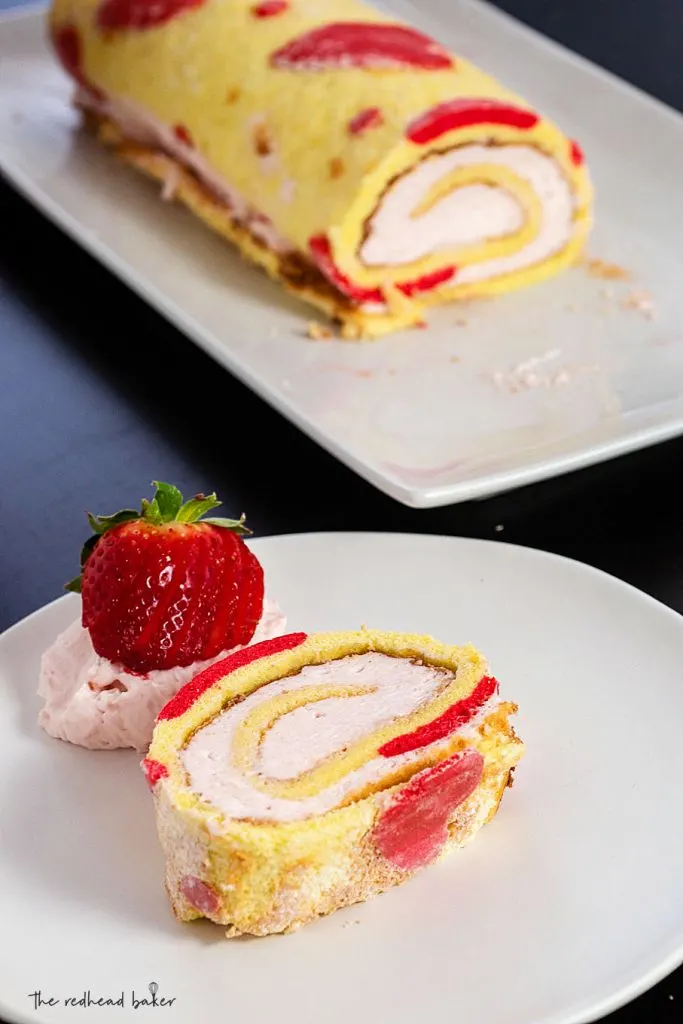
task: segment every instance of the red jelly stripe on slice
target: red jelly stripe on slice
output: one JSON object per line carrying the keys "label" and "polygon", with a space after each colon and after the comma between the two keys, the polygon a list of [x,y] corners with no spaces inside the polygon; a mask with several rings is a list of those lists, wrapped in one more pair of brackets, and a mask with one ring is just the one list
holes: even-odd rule
{"label": "red jelly stripe on slice", "polygon": [[220,906],[220,897],[215,889],[195,876],[187,875],[182,878],[180,885],[181,893],[191,906],[205,914],[216,913]]}
{"label": "red jelly stripe on slice", "polygon": [[96,20],[97,27],[101,30],[108,31],[125,29],[144,30],[156,27],[166,23],[185,12],[202,6],[205,0],[104,0],[97,11]]}
{"label": "red jelly stripe on slice", "polygon": [[576,140],[571,140],[570,145],[570,158],[572,163],[576,166],[581,166],[584,162],[584,154],[582,149]]}
{"label": "red jelly stripe on slice", "polygon": [[498,689],[498,682],[494,677],[483,676],[470,695],[454,704],[441,715],[410,733],[399,736],[389,741],[379,748],[378,753],[385,757],[392,757],[421,748],[446,737],[469,722],[485,703]]}
{"label": "red jelly stripe on slice", "polygon": [[260,659],[297,647],[307,639],[307,634],[301,632],[289,634],[260,642],[230,655],[201,672],[192,680],[180,689],[176,695],[164,706],[157,717],[157,721],[174,719],[185,713],[205,691],[232,672]]}
{"label": "red jelly stripe on slice", "polygon": [[280,15],[288,10],[290,6],[289,0],[268,0],[266,2],[255,4],[251,9],[253,16],[259,19],[264,19]]}
{"label": "red jelly stripe on slice", "polygon": [[366,22],[338,22],[324,25],[293,39],[271,55],[270,62],[273,67],[284,69],[316,70],[362,68],[385,70],[416,68],[423,70],[438,70],[454,67],[453,57],[431,38],[407,26]]}
{"label": "red jelly stripe on slice", "polygon": [[369,289],[356,285],[345,275],[339,269],[334,262],[330,243],[328,238],[324,235],[313,236],[309,241],[309,247],[320,270],[342,293],[359,303],[369,302],[384,304],[384,295],[380,289]]}
{"label": "red jelly stripe on slice", "polygon": [[457,267],[449,266],[440,269],[424,276],[414,281],[396,285],[397,287],[406,297],[411,297],[416,294],[427,292],[449,281],[455,276]]}
{"label": "red jelly stripe on slice", "polygon": [[167,777],[169,773],[167,766],[157,760],[148,758],[144,758],[141,765],[151,790],[163,778]]}
{"label": "red jelly stripe on slice", "polygon": [[448,823],[453,811],[473,793],[482,778],[484,759],[477,750],[468,749],[415,775],[399,792],[387,809],[380,816],[372,832],[374,843],[383,857],[400,869],[411,871],[427,864],[437,856],[448,837]]}
{"label": "red jelly stripe on slice", "polygon": [[447,133],[463,128],[481,124],[495,124],[526,130],[533,128],[538,122],[539,116],[532,111],[491,100],[481,99],[461,99],[441,104],[424,113],[410,123],[407,130],[408,139],[418,145],[425,145]]}
{"label": "red jelly stripe on slice", "polygon": [[348,125],[348,130],[351,135],[360,135],[372,129],[380,127],[384,124],[384,118],[381,110],[377,107],[373,107],[362,110],[354,117],[350,121]]}

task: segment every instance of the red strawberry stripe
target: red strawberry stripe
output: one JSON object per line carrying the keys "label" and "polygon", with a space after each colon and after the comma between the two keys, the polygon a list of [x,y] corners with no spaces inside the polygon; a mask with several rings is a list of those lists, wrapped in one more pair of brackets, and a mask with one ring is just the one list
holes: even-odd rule
{"label": "red strawberry stripe", "polygon": [[441,104],[422,114],[408,125],[407,138],[415,144],[426,145],[447,133],[478,124],[492,124],[508,126],[522,130],[529,130],[538,123],[539,117],[534,112],[493,100],[472,98],[455,100]]}
{"label": "red strawberry stripe", "polygon": [[331,69],[366,68],[386,70],[417,68],[424,70],[438,70],[454,67],[453,57],[431,38],[407,26],[396,24],[379,24],[368,22],[338,22],[324,25],[293,39],[271,55],[270,63],[274,67],[282,69],[320,70]]}
{"label": "red strawberry stripe", "polygon": [[381,746],[377,752],[384,757],[392,757],[421,748],[446,737],[469,722],[486,702],[498,689],[498,682],[494,677],[483,676],[470,695],[454,704],[437,718],[410,733],[399,736]]}
{"label": "red strawberry stripe", "polygon": [[167,777],[169,773],[167,766],[155,759],[144,758],[141,764],[149,786],[151,790],[163,778]]}
{"label": "red strawberry stripe", "polygon": [[176,124],[173,128],[173,133],[179,141],[189,147],[194,147],[194,142],[191,134],[188,128],[182,124]]}
{"label": "red strawberry stripe", "polygon": [[65,71],[82,87],[98,98],[104,98],[104,93],[87,79],[83,69],[83,51],[81,37],[77,28],[72,25],[67,25],[53,31],[52,40],[57,56]]}
{"label": "red strawberry stripe", "polygon": [[394,800],[379,818],[372,832],[374,843],[382,856],[400,869],[411,871],[427,864],[437,856],[448,837],[448,823],[453,811],[473,793],[482,778],[484,759],[477,750],[468,749],[415,775],[398,793]]}
{"label": "red strawberry stripe", "polygon": [[289,0],[267,0],[265,2],[254,5],[251,9],[252,13],[256,18],[263,19],[279,15],[287,11],[290,6]]}
{"label": "red strawberry stripe", "polygon": [[414,281],[396,285],[397,288],[408,297],[429,291],[450,280],[456,275],[456,267],[452,266],[448,266],[425,275]]}
{"label": "red strawberry stripe", "polygon": [[[372,303],[385,304],[384,292],[378,288],[367,288],[353,283],[336,265],[332,256],[331,245],[326,235],[319,235],[309,239],[309,246],[319,268],[328,279],[344,294],[358,303]],[[455,266],[448,266],[423,276],[415,280],[397,284],[396,288],[408,297],[431,290],[453,278],[458,270]]]}
{"label": "red strawberry stripe", "polygon": [[159,26],[188,11],[202,6],[205,0],[104,0],[97,11],[96,24],[100,30],[107,31],[124,29],[145,30]]}
{"label": "red strawberry stripe", "polygon": [[180,884],[180,891],[187,901],[196,909],[206,914],[216,913],[220,906],[220,897],[215,889],[195,876],[188,875],[183,877]]}
{"label": "red strawberry stripe", "polygon": [[351,135],[360,135],[370,130],[384,125],[384,118],[381,111],[377,106],[360,111],[349,123],[348,130]]}
{"label": "red strawberry stripe", "polygon": [[576,140],[572,140],[570,144],[570,156],[571,162],[576,166],[581,166],[584,162],[584,154],[582,149]]}
{"label": "red strawberry stripe", "polygon": [[177,694],[166,704],[157,717],[157,721],[174,719],[185,713],[204,692],[231,673],[255,661],[300,646],[307,638],[307,634],[300,632],[278,637],[258,643],[230,655],[206,669],[179,690]]}
{"label": "red strawberry stripe", "polygon": [[375,288],[365,288],[355,284],[345,275],[339,269],[334,262],[332,255],[331,245],[328,238],[324,235],[313,236],[309,241],[309,246],[319,268],[323,273],[341,292],[359,303],[384,303],[384,296],[382,290]]}

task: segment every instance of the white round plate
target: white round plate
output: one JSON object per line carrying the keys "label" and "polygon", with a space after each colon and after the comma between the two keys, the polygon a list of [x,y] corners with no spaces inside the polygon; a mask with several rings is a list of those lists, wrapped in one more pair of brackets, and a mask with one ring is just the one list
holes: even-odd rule
{"label": "white round plate", "polygon": [[[291,629],[317,630],[371,627],[430,633],[447,642],[471,641],[487,654],[505,696],[519,702],[518,729],[528,748],[499,814],[470,846],[381,897],[337,913],[290,936],[228,941],[219,926],[175,923],[165,898],[151,799],[134,752],[89,752],[46,737],[36,725],[39,654],[78,612],[78,598],[63,598],[33,615],[0,637],[0,920],[0,1014],[13,1022],[160,1020],[170,1022],[276,1020],[281,1024],[408,1024],[427,1019],[484,1024],[576,1024],[597,1019],[655,983],[683,959],[683,824],[679,792],[683,773],[683,619],[627,585],[577,563],[505,544],[436,537],[376,534],[321,534],[267,538],[253,543],[265,569],[269,591],[287,611]],[[122,1000],[122,1006],[79,1008],[65,1002],[90,992],[90,999]],[[134,1009],[156,983],[156,997],[168,1005]]]}

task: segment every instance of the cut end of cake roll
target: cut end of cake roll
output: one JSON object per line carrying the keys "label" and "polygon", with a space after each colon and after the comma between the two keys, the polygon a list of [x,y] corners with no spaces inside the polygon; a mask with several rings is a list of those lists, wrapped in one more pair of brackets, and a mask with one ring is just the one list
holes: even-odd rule
{"label": "cut end of cake roll", "polygon": [[115,148],[123,161],[161,182],[162,197],[179,201],[297,297],[325,312],[349,339],[371,338],[423,323],[429,307],[455,300],[489,296],[537,282],[573,264],[582,250],[591,226],[592,190],[581,147],[553,123],[484,72],[419,31],[356,0],[328,0],[322,17],[310,3],[277,5],[277,13],[259,18],[250,0],[179,0],[175,4],[127,3],[122,0],[52,0],[50,31],[55,54],[77,85],[77,102],[104,142]]}
{"label": "cut end of cake roll", "polygon": [[291,634],[258,644],[209,668],[180,691],[160,713],[143,769],[154,797],[159,838],[166,858],[166,888],[174,913],[183,922],[203,917],[226,927],[227,936],[290,932],[322,915],[369,898],[408,879],[415,872],[470,841],[495,814],[524,748],[509,722],[517,706],[500,698],[498,683],[475,648],[446,646],[427,636],[362,630],[348,633]]}

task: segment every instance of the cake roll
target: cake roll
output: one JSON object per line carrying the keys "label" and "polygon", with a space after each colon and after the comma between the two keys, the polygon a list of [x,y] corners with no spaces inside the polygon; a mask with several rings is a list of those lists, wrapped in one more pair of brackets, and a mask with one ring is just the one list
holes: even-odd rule
{"label": "cake roll", "polygon": [[489,295],[535,282],[571,264],[582,249],[591,221],[591,188],[581,147],[514,93],[422,32],[357,0],[101,0],[52,0],[49,31],[58,58],[77,84],[77,103],[102,142],[114,148],[123,160],[162,183],[162,196],[182,202],[286,288],[336,320],[346,338],[370,338],[424,321],[426,307],[452,300]]}
{"label": "cake roll", "polygon": [[143,768],[154,797],[158,833],[166,864],[166,888],[175,916],[182,921],[206,918],[225,927],[228,937],[288,932],[342,907],[364,900],[402,882],[455,847],[462,847],[494,816],[524,749],[509,720],[518,707],[499,698],[499,685],[476,648],[447,646],[427,636],[361,630],[347,633],[291,634],[257,644],[214,665],[185,686],[161,711]]}

